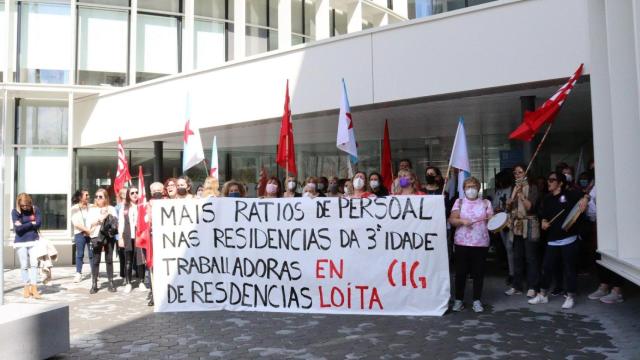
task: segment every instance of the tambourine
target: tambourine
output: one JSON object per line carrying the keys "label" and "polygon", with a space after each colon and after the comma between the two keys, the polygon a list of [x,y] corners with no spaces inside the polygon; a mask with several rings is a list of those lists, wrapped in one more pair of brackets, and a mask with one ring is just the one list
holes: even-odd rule
{"label": "tambourine", "polygon": [[506,212],[499,212],[491,217],[488,222],[487,225],[488,230],[494,233],[497,233],[501,231],[507,226],[508,220],[508,216]]}
{"label": "tambourine", "polygon": [[580,205],[580,201],[573,206],[573,207],[567,216],[562,224],[562,229],[566,232],[575,224],[581,213],[579,203]]}

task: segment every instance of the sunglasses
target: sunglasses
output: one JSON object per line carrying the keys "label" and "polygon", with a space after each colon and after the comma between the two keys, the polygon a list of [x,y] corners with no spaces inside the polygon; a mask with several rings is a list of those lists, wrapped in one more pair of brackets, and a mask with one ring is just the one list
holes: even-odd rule
{"label": "sunglasses", "polygon": [[131,195],[135,195],[139,193],[136,191],[131,191],[130,193]]}
{"label": "sunglasses", "polygon": [[104,196],[102,195],[96,195],[95,198],[98,199],[104,199]]}

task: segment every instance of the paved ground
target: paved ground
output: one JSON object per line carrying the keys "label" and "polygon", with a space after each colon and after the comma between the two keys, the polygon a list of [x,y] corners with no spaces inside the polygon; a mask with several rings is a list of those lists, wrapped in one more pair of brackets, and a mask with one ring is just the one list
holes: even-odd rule
{"label": "paved ground", "polygon": [[[58,359],[110,359],[119,358],[152,359],[244,358],[347,359],[433,358],[438,359],[487,359],[519,357],[537,359],[640,359],[638,344],[640,337],[640,293],[636,287],[627,287],[626,302],[615,306],[587,300],[585,295],[594,282],[587,276],[581,276],[582,294],[573,310],[563,312],[560,308],[563,299],[554,297],[548,305],[528,306],[524,296],[508,297],[501,294],[504,288],[502,279],[491,275],[485,283],[485,301],[488,305],[485,313],[478,315],[469,310],[440,317],[343,316],[242,312],[214,312],[154,314],[146,304],[146,292],[135,290],[129,294],[123,294],[121,286],[115,294],[106,292],[106,283],[97,295],[89,295],[90,280],[73,283],[73,268],[55,268],[55,282],[44,289],[44,302],[65,302],[70,304],[71,350]],[[34,302],[22,299],[18,270],[5,270],[6,302]]]}

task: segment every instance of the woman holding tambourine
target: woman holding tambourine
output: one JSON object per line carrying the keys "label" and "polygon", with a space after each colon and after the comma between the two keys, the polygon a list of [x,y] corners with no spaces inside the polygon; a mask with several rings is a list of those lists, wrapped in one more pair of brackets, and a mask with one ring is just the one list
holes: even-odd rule
{"label": "woman holding tambourine", "polygon": [[549,192],[544,198],[541,204],[539,213],[543,231],[546,231],[547,245],[543,262],[542,276],[540,284],[540,291],[534,298],[529,300],[529,305],[548,303],[548,292],[552,277],[555,264],[562,258],[563,270],[563,275],[567,292],[566,299],[562,306],[563,309],[570,309],[574,306],[577,283],[576,263],[579,251],[577,240],[578,229],[573,224],[587,207],[589,196],[567,188],[565,175],[558,171],[548,174],[547,183]]}
{"label": "woman holding tambourine", "polygon": [[540,236],[540,225],[535,210],[538,197],[538,192],[536,186],[530,186],[525,176],[526,166],[518,163],[513,169],[513,173],[516,183],[513,191],[507,202],[507,208],[509,212],[511,237],[513,249],[514,276],[512,287],[504,293],[509,296],[522,293],[526,265],[527,284],[528,288],[527,296],[531,298],[535,297],[539,289],[538,244]]}

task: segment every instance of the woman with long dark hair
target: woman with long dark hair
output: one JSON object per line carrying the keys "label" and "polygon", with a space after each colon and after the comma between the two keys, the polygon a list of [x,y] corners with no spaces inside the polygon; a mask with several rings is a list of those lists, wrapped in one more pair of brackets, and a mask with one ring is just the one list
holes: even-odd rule
{"label": "woman with long dark hair", "polygon": [[127,196],[125,202],[118,215],[118,231],[119,235],[118,246],[124,249],[125,255],[125,293],[130,293],[132,289],[132,277],[133,259],[135,247],[135,237],[138,213],[137,204],[139,191],[137,187],[130,187],[127,192]]}

